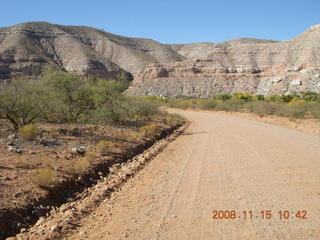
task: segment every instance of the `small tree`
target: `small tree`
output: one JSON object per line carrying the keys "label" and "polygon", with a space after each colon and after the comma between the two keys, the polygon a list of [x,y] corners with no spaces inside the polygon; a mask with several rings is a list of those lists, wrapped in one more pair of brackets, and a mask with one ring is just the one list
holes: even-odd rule
{"label": "small tree", "polygon": [[39,117],[44,110],[46,105],[44,100],[40,98],[43,94],[42,89],[38,86],[34,80],[22,79],[14,79],[9,84],[0,84],[0,118],[8,120],[11,124],[15,130],[17,130],[22,127],[31,123],[38,117]]}
{"label": "small tree", "polygon": [[50,103],[47,107],[42,113],[42,117],[46,120],[50,122],[75,122],[84,117],[88,116],[89,111],[94,107],[94,103],[92,90],[90,86],[90,82],[86,79],[81,78],[71,73],[63,72],[50,69],[45,71],[42,78],[39,81],[46,93],[45,96],[46,100]]}
{"label": "small tree", "polygon": [[125,111],[123,103],[124,103],[125,97],[121,94],[126,88],[125,84],[115,80],[104,80],[102,79],[95,82],[92,88],[94,93],[95,109],[95,117],[102,121],[107,120],[111,120],[115,122],[119,122],[124,111]]}

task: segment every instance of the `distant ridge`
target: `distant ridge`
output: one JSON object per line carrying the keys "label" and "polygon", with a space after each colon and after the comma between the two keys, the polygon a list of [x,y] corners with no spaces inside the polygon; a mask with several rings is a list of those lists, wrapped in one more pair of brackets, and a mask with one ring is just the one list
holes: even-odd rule
{"label": "distant ridge", "polygon": [[140,95],[175,96],[183,95],[192,96],[209,96],[217,93],[244,92],[262,94],[283,93],[308,90],[320,92],[320,84],[317,77],[320,64],[320,25],[313,26],[294,39],[283,42],[271,40],[248,38],[239,38],[219,43],[206,42],[186,44],[162,44],[150,39],[124,37],[90,27],[80,26],[67,26],[52,24],[45,22],[28,22],[13,26],[0,28],[0,80],[7,80],[18,75],[31,75],[41,73],[44,66],[49,65],[55,68],[79,74],[91,74],[109,78],[115,78],[121,74],[130,79],[134,78],[132,86],[128,91],[129,94]]}

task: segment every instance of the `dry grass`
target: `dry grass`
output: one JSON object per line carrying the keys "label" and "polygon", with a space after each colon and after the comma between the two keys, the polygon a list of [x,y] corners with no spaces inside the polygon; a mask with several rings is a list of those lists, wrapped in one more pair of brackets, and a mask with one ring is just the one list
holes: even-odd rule
{"label": "dry grass", "polygon": [[47,128],[47,130],[49,134],[52,138],[57,139],[59,138],[59,134],[57,128],[52,126],[51,126]]}
{"label": "dry grass", "polygon": [[175,107],[184,109],[188,108],[195,109],[216,110],[229,111],[249,111],[258,114],[259,116],[274,115],[286,117],[294,119],[299,119],[312,117],[316,118],[320,118],[320,94],[304,92],[297,96],[288,94],[286,95],[271,95],[266,97],[259,95],[254,96],[247,94],[242,94],[236,93],[232,95],[226,94],[213,96],[211,99],[186,99],[182,98],[178,99],[169,99],[167,105],[171,107]]}
{"label": "dry grass", "polygon": [[135,141],[139,139],[141,138],[139,137],[141,137],[139,133],[135,131],[129,131],[125,133],[123,133],[120,137],[120,138],[125,140],[129,142]]}
{"label": "dry grass", "polygon": [[27,125],[23,127],[19,130],[19,132],[21,136],[24,140],[33,140],[35,139],[38,132],[38,130],[37,126],[33,124],[28,124],[30,125]]}
{"label": "dry grass", "polygon": [[177,123],[178,122],[183,122],[187,120],[181,116],[177,114],[168,114],[163,118],[163,122],[166,124],[172,125]]}
{"label": "dry grass", "polygon": [[47,168],[42,168],[40,169],[36,169],[33,173],[31,177],[31,181],[38,186],[41,187],[47,188],[51,186],[57,182],[58,180],[58,179],[55,172],[51,169]]}
{"label": "dry grass", "polygon": [[20,169],[24,169],[28,170],[36,168],[36,166],[34,164],[22,162],[17,162],[19,163],[15,163],[14,166],[15,168]]}
{"label": "dry grass", "polygon": [[91,164],[89,160],[87,158],[83,157],[78,159],[71,165],[70,164],[63,169],[68,173],[73,175],[78,174],[84,173],[85,172],[90,168]]}
{"label": "dry grass", "polygon": [[150,137],[154,136],[157,132],[157,126],[154,124],[153,124],[146,126],[142,127],[139,129],[139,133],[140,133],[142,137]]}
{"label": "dry grass", "polygon": [[91,164],[96,160],[97,156],[94,152],[86,152],[84,158],[85,156],[85,160],[86,158],[90,163]]}
{"label": "dry grass", "polygon": [[101,156],[105,156],[109,154],[115,150],[115,146],[113,142],[109,141],[102,141],[98,143],[97,146],[96,146]]}

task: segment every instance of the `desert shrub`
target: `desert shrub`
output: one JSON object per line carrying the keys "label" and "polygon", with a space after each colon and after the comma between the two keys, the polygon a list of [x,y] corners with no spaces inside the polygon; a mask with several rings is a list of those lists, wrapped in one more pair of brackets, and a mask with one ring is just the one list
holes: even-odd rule
{"label": "desert shrub", "polygon": [[191,105],[189,100],[187,99],[183,99],[173,98],[175,99],[170,99],[168,105],[170,107],[176,108],[185,109],[191,108]]}
{"label": "desert shrub", "polygon": [[166,123],[175,122],[185,122],[186,120],[185,118],[178,114],[172,113],[170,113],[166,115],[165,120],[168,122]]}
{"label": "desert shrub", "polygon": [[265,96],[263,95],[255,95],[254,97],[253,95],[253,100],[256,100],[261,101],[265,100]]}
{"label": "desert shrub", "polygon": [[36,138],[38,131],[38,130],[37,126],[33,124],[28,124],[30,125],[27,125],[19,129],[19,132],[22,138],[26,140],[34,140]]}
{"label": "desert shrub", "polygon": [[172,99],[168,99],[168,103],[167,106],[185,109],[190,108],[194,108],[212,110],[235,111],[248,110],[261,116],[268,115],[275,115],[293,118],[303,118],[310,115],[317,118],[320,118],[320,106],[319,104],[320,94],[312,92],[300,92],[302,93],[297,93],[281,95],[268,95],[270,96],[257,95],[253,96],[249,94],[236,93],[232,95],[224,94],[216,95],[209,99],[180,98]]}
{"label": "desert shrub", "polygon": [[278,104],[276,109],[275,111],[275,115],[276,115],[293,118],[303,118],[307,110],[307,108],[305,105],[301,104]]}
{"label": "desert shrub", "polygon": [[307,106],[302,104],[290,104],[278,102],[262,102],[258,101],[260,102],[253,102],[247,105],[246,106],[247,109],[261,116],[268,115],[275,115],[293,118],[303,118],[305,114],[307,111]]}
{"label": "desert shrub", "polygon": [[218,94],[220,95],[216,95],[212,96],[212,98],[213,100],[224,101],[230,100],[232,97],[232,95],[228,94]]}
{"label": "desert shrub", "polygon": [[85,172],[90,168],[91,164],[89,160],[87,158],[83,157],[76,160],[76,161],[71,164],[73,165],[69,165],[64,168],[65,171],[70,174],[80,174]]}
{"label": "desert shrub", "polygon": [[222,102],[217,102],[215,107],[217,110],[228,111],[235,111],[239,110],[243,108],[243,104],[244,102],[242,100],[232,99],[231,100]]}
{"label": "desert shrub", "polygon": [[260,101],[256,102],[253,102],[248,104],[246,107],[248,109],[252,112],[253,112],[261,116],[267,115],[271,115],[275,113],[275,108],[274,104],[269,103],[265,102],[261,102]]}
{"label": "desert shrub", "polygon": [[213,100],[207,100],[203,102],[199,107],[200,109],[209,110],[215,109],[216,105],[217,105],[215,101]]}
{"label": "desert shrub", "polygon": [[249,94],[241,93],[234,93],[232,97],[233,98],[239,100],[245,101],[246,102],[251,101],[253,100],[253,96]]}
{"label": "desert shrub", "polygon": [[318,104],[314,104],[309,106],[310,112],[313,116],[313,117],[318,118],[320,119],[320,105]]}
{"label": "desert shrub", "polygon": [[191,100],[191,105],[194,105],[194,108],[198,108],[197,107],[202,105],[206,103],[205,102],[208,100],[206,99],[201,98],[199,99],[191,99],[190,102]]}
{"label": "desert shrub", "polygon": [[225,111],[231,110],[230,105],[228,103],[224,102],[218,102],[216,105],[216,110]]}
{"label": "desert shrub", "polygon": [[154,116],[162,114],[159,108],[159,104],[156,103],[158,102],[151,101],[147,99],[143,98],[130,98],[126,100],[130,103],[126,105],[127,109],[126,109],[128,117],[133,118],[138,117],[136,118],[141,118],[151,120]]}
{"label": "desert shrub", "polygon": [[140,133],[142,137],[151,137],[155,135],[157,131],[157,126],[155,124],[151,124],[153,125],[144,126],[140,128],[139,129],[139,133]]}
{"label": "desert shrub", "polygon": [[110,154],[113,150],[114,152],[115,147],[114,143],[110,141],[102,141],[98,143],[97,146],[96,146],[101,156],[104,156]]}
{"label": "desert shrub", "polygon": [[305,92],[301,92],[300,95],[301,98],[306,101],[310,101],[319,102],[320,100],[320,93],[316,93],[311,91],[307,91]]}
{"label": "desert shrub", "polygon": [[308,102],[306,101],[305,100],[298,97],[294,97],[290,102],[289,104],[297,104],[304,105]]}
{"label": "desert shrub", "polygon": [[285,94],[287,95],[283,95],[279,96],[279,100],[282,102],[288,103],[292,101],[295,97],[296,96],[289,94]]}
{"label": "desert shrub", "polygon": [[279,102],[280,100],[280,96],[278,95],[272,94],[274,95],[270,95],[266,97],[265,96],[265,100],[269,102]]}
{"label": "desert shrub", "polygon": [[307,107],[304,105],[289,105],[288,112],[288,117],[295,118],[304,118],[305,115],[307,111]]}
{"label": "desert shrub", "polygon": [[125,137],[126,140],[129,141],[134,141],[140,138],[140,137],[139,133],[134,131],[130,131]]}
{"label": "desert shrub", "polygon": [[51,186],[57,182],[58,180],[58,179],[54,170],[47,168],[43,168],[39,169],[36,169],[33,173],[31,177],[31,181],[38,186],[41,187],[47,188]]}

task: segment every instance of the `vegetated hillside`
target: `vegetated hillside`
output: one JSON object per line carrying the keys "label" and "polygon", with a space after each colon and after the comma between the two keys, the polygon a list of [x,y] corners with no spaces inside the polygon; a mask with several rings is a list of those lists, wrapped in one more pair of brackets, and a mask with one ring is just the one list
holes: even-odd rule
{"label": "vegetated hillside", "polygon": [[240,38],[218,43],[164,44],[148,39],[123,37],[89,27],[56,25],[43,22],[32,22],[4,28],[0,28],[0,79],[8,79],[21,73],[31,75],[40,73],[46,64],[62,70],[84,74],[93,74],[105,77],[116,77],[123,73],[130,80],[134,76],[133,85],[126,91],[132,95],[172,96],[189,96],[206,97],[214,94],[239,92],[244,93],[270,95],[306,91],[320,92],[320,25],[315,25],[294,39],[283,42],[269,40],[246,38]]}

